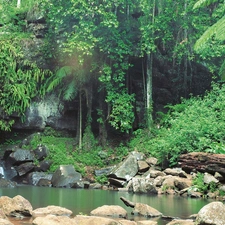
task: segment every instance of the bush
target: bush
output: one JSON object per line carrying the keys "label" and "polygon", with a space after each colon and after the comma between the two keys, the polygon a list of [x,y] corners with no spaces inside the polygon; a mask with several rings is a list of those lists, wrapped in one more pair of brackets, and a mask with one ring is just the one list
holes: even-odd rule
{"label": "bush", "polygon": [[140,150],[158,158],[162,162],[167,159],[170,161],[170,165],[176,165],[180,154],[191,152],[206,152],[222,154],[225,153],[225,143],[224,145],[225,137],[225,85],[213,84],[211,91],[206,93],[205,97],[192,97],[187,100],[182,100],[181,104],[173,106],[166,106],[169,108],[169,112],[163,116],[160,124],[160,128],[152,130],[150,135],[146,135],[146,131],[139,132],[130,143],[130,147],[138,146],[138,150]]}

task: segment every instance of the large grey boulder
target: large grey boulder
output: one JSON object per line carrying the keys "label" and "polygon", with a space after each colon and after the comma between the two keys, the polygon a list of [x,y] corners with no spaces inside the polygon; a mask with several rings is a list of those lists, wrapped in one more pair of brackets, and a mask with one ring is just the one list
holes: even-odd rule
{"label": "large grey boulder", "polygon": [[8,180],[4,178],[0,178],[0,188],[13,188],[17,186],[17,184],[15,182]]}
{"label": "large grey boulder", "polygon": [[51,182],[53,187],[69,187],[69,188],[75,185],[75,183],[80,182],[82,178],[81,174],[76,171],[75,172],[74,166],[70,165],[61,165],[55,172],[52,177]]}
{"label": "large grey boulder", "polygon": [[114,169],[112,171],[109,175],[109,177],[121,179],[128,181],[134,177],[137,174],[138,170],[138,165],[136,155],[131,154]]}
{"label": "large grey boulder", "polygon": [[198,225],[224,225],[225,217],[225,207],[223,203],[221,202],[211,202],[202,208],[199,212],[197,216],[195,224]]}
{"label": "large grey boulder", "polygon": [[106,205],[99,207],[91,211],[90,214],[92,216],[99,216],[112,217],[123,218],[127,218],[127,211],[120,206],[116,205]]}
{"label": "large grey boulder", "polygon": [[51,180],[53,175],[49,173],[39,172],[33,172],[29,174],[28,177],[28,182],[31,186],[32,185],[36,186],[39,182],[41,179],[48,180],[49,185],[51,182]]}

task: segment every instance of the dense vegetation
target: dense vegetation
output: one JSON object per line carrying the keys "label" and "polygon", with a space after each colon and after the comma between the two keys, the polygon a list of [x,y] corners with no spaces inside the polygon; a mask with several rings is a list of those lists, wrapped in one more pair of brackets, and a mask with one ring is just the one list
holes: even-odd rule
{"label": "dense vegetation", "polygon": [[[50,158],[53,160],[52,171],[61,163],[75,163],[76,168],[81,171],[88,165],[101,167],[115,162],[134,149],[144,152],[148,155],[156,156],[162,164],[167,160],[171,165],[175,165],[180,154],[186,152],[199,151],[219,153],[224,153],[224,107],[225,89],[222,82],[217,82],[224,78],[225,71],[224,54],[225,27],[224,14],[225,6],[224,1],[184,0],[158,0],[99,1],[79,0],[58,1],[48,0],[22,0],[20,5],[15,1],[0,1],[0,54],[0,130],[7,131],[14,125],[13,115],[18,114],[22,117],[33,99],[41,97],[55,90],[59,97],[71,104],[76,100],[79,104],[77,116],[78,125],[76,134],[78,139],[60,137],[56,138],[57,134],[43,135],[42,142],[48,146],[51,152]],[[173,85],[174,91],[174,102],[166,106],[167,113],[155,112],[152,93],[154,86],[153,79],[156,63],[166,66],[161,76],[167,76]],[[36,60],[32,60],[26,50],[35,35],[28,29],[29,25],[27,16],[39,14],[47,28],[43,37],[44,43],[41,50],[42,56],[49,66],[45,67]],[[210,71],[214,80],[211,90],[200,96],[192,96],[193,73],[197,73],[196,64],[201,65]],[[116,146],[109,137],[111,131],[120,135],[129,134],[130,141]],[[138,77],[142,82],[142,89],[135,92],[131,84],[135,82],[135,73],[131,72],[137,62],[141,70]],[[144,113],[137,104],[138,94],[142,98]],[[134,127],[137,114],[142,118],[140,122]],[[98,124],[98,133],[93,133],[93,126]]]}

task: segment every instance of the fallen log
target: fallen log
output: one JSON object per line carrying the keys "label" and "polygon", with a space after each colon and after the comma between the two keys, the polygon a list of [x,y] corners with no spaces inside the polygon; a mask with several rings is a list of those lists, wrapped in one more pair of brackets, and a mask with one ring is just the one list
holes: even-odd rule
{"label": "fallen log", "polygon": [[128,200],[123,197],[121,197],[119,198],[123,201],[126,206],[133,208],[135,207],[135,203],[132,202]]}

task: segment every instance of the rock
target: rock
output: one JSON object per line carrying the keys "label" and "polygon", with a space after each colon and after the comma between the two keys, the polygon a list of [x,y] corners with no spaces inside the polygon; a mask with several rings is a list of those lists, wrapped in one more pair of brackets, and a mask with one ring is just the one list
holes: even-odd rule
{"label": "rock", "polygon": [[0,218],[0,225],[15,225],[8,220],[9,219],[4,219]]}
{"label": "rock", "polygon": [[13,188],[17,186],[16,182],[11,181],[4,178],[0,178],[0,188]]}
{"label": "rock", "polygon": [[162,176],[166,176],[167,175],[163,172],[158,170],[154,170],[150,169],[147,173],[145,173],[146,176],[149,172],[151,178],[155,178],[159,176],[164,177]]}
{"label": "rock", "polygon": [[115,167],[116,166],[111,166],[109,167],[104,168],[97,170],[95,170],[95,175],[97,176],[106,175],[110,174],[110,173]]}
{"label": "rock", "polygon": [[225,217],[225,207],[223,203],[221,202],[211,202],[202,208],[199,212],[197,216],[195,224],[198,225],[224,225]]}
{"label": "rock", "polygon": [[192,183],[192,180],[186,178],[176,177],[174,181],[174,183],[175,187],[179,190],[181,190],[191,187]]}
{"label": "rock", "polygon": [[32,216],[36,218],[37,217],[41,216],[41,217],[49,215],[62,216],[66,216],[68,217],[72,215],[72,211],[68,209],[58,206],[53,206],[54,205],[45,207],[41,208],[38,208],[34,210],[33,209]]}
{"label": "rock", "polygon": [[73,166],[71,165],[61,165],[55,172],[52,177],[51,184],[52,182],[53,187],[69,187],[73,186],[76,182],[80,181],[82,177],[80,173],[76,172]]}
{"label": "rock", "polygon": [[32,206],[28,200],[19,195],[18,195],[13,198],[8,198],[10,197],[4,196],[0,197],[0,209],[2,209],[7,216],[20,217],[27,216],[31,216],[32,214],[33,209]]}
{"label": "rock", "polygon": [[138,220],[137,225],[155,225],[159,224],[155,221],[145,220],[143,221],[139,221]]}
{"label": "rock", "polygon": [[193,153],[184,154],[179,157],[179,163],[181,167],[185,172],[189,173],[193,171],[198,171],[204,173],[202,172],[207,172],[211,174],[215,174],[215,172],[219,172],[222,176],[225,176],[225,154],[216,154],[197,152],[191,152]]}
{"label": "rock", "polygon": [[[75,219],[73,219],[76,223],[76,225],[120,225],[122,224],[118,221],[114,220],[110,218],[107,218],[95,216],[83,216],[79,215],[73,218]],[[45,225],[44,223],[43,225]]]}
{"label": "rock", "polygon": [[224,178],[220,173],[216,172],[214,176],[216,179],[220,181],[220,182],[225,180]]}
{"label": "rock", "polygon": [[36,185],[42,187],[51,187],[52,185],[50,180],[45,179],[41,178]]}
{"label": "rock", "polygon": [[149,168],[149,165],[144,161],[138,161],[138,172],[142,173],[146,172]]}
{"label": "rock", "polygon": [[99,207],[91,211],[90,214],[92,216],[99,216],[112,217],[123,218],[127,218],[127,211],[120,206],[114,205],[106,205]]}
{"label": "rock", "polygon": [[20,164],[20,165],[16,167],[16,170],[19,176],[22,176],[33,170],[35,166],[32,162],[25,162],[27,163]]}
{"label": "rock", "polygon": [[11,153],[7,159],[7,162],[10,162],[12,166],[13,165],[18,165],[22,163],[29,162],[33,162],[35,158],[34,159],[34,155],[31,151],[18,148],[13,152]]}
{"label": "rock", "polygon": [[99,183],[91,183],[89,186],[90,189],[101,189],[102,187],[103,186]]}
{"label": "rock", "polygon": [[37,142],[41,142],[41,133],[39,132],[35,133],[34,133],[30,135],[23,139],[19,145],[20,148],[22,148],[26,146],[30,146],[33,141]]}
{"label": "rock", "polygon": [[124,187],[127,182],[126,181],[126,180],[121,179],[109,178],[108,180],[111,186],[120,187]]}
{"label": "rock", "polygon": [[49,152],[49,150],[45,145],[41,145],[41,143],[34,151],[34,152],[36,159],[40,161],[44,159],[48,156]]}
{"label": "rock", "polygon": [[133,151],[132,153],[131,151],[131,155],[133,155],[137,161],[139,161],[144,160],[145,156],[143,153],[137,151]]}
{"label": "rock", "polygon": [[174,176],[170,175],[169,175],[167,176],[166,176],[162,184],[162,188],[167,189],[174,189],[175,187],[175,182],[176,178]]}
{"label": "rock", "polygon": [[204,183],[206,184],[210,184],[211,182],[218,183],[220,182],[215,178],[215,177],[208,173],[204,173]]}
{"label": "rock", "polygon": [[134,221],[126,220],[119,220],[118,222],[122,225],[136,225],[138,224]]}
{"label": "rock", "polygon": [[168,168],[164,170],[164,173],[168,174],[166,175],[178,176],[187,178],[187,174],[184,172],[186,171],[184,171],[180,168],[174,168],[170,169],[172,168]]}
{"label": "rock", "polygon": [[153,179],[139,178],[134,177],[132,180],[133,192],[136,193],[141,193],[156,194],[158,193],[154,184],[154,180]]}
{"label": "rock", "polygon": [[130,212],[134,215],[138,215],[148,217],[161,217],[162,215],[162,213],[150,206],[146,204],[138,203],[136,203],[134,208],[132,212]]}
{"label": "rock", "polygon": [[136,157],[132,154],[131,154],[123,161],[114,169],[113,170],[109,175],[109,177],[121,179],[128,181],[134,177],[137,174],[138,170],[138,165]]}
{"label": "rock", "polygon": [[73,219],[70,218],[66,216],[58,216],[52,215],[48,215],[44,217],[38,217],[33,220],[32,225],[77,225],[77,222]]}
{"label": "rock", "polygon": [[29,174],[28,177],[28,182],[30,185],[34,185],[34,186],[38,185],[38,184],[41,179],[43,180],[47,180],[51,185],[51,180],[53,175],[49,173],[49,174],[42,172],[33,172]]}
{"label": "rock", "polygon": [[158,159],[154,157],[150,157],[145,160],[146,162],[147,163],[151,166],[153,166],[157,164],[158,160]]}
{"label": "rock", "polygon": [[154,181],[154,185],[157,187],[161,187],[162,186],[165,179],[165,177],[163,176],[159,176],[155,178]]}
{"label": "rock", "polygon": [[195,224],[193,220],[186,220],[176,219],[172,221],[167,224],[168,225],[194,225]]}

